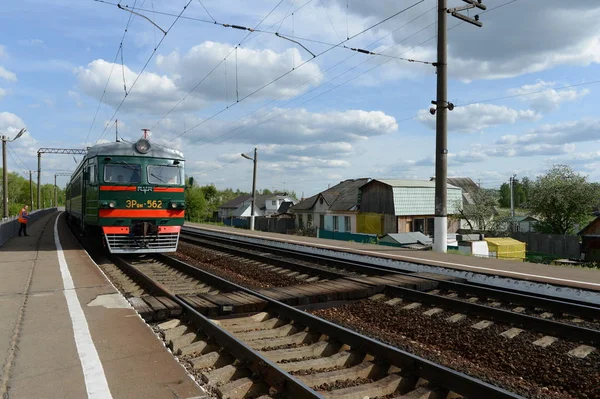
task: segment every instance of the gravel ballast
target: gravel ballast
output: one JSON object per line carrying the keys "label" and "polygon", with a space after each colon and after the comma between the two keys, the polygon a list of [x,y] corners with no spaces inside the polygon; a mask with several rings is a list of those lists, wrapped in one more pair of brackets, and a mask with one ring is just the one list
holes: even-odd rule
{"label": "gravel ballast", "polygon": [[523,332],[513,339],[507,339],[499,334],[511,327],[494,324],[482,330],[471,328],[478,320],[470,318],[452,324],[443,320],[452,314],[446,312],[430,317],[421,314],[427,309],[404,310],[399,306],[391,306],[379,301],[364,300],[353,304],[314,311],[314,314],[418,355],[530,398],[600,398],[600,357],[597,350],[583,359],[570,357],[566,353],[580,344],[561,340],[546,348],[542,348],[532,344],[541,334]]}

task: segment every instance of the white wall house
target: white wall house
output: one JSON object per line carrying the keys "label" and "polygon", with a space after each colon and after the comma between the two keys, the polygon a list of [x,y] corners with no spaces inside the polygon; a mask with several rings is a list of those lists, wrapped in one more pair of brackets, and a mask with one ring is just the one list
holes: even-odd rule
{"label": "white wall house", "polygon": [[291,207],[290,210],[296,217],[296,227],[300,228],[313,227],[332,231],[351,232],[356,233],[356,216],[358,212],[358,188],[370,180],[366,178],[360,179],[351,179],[343,181],[336,185],[326,190],[306,199]]}

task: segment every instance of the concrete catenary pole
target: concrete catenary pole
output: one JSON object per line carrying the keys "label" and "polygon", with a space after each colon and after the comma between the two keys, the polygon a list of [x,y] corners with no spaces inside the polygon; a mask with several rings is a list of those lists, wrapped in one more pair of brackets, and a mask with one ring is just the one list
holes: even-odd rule
{"label": "concrete catenary pole", "polygon": [[257,148],[254,149],[253,166],[253,172],[252,195],[251,217],[250,222],[250,230],[254,230],[255,224],[255,214],[256,192],[256,188],[257,166]]}
{"label": "concrete catenary pole", "polygon": [[447,112],[448,108],[447,97],[447,56],[446,17],[447,0],[438,0],[438,21],[437,66],[436,129],[435,204],[434,236],[433,251],[447,253],[447,152]]}
{"label": "concrete catenary pole", "polygon": [[41,209],[41,152],[38,151],[37,155],[38,159],[38,165],[37,174],[38,172],[37,179],[37,209]]}
{"label": "concrete catenary pole", "polygon": [[8,218],[8,189],[7,166],[7,144],[8,136],[1,136],[2,144],[2,155],[3,177],[3,194],[2,192],[3,198],[3,218]]}
{"label": "concrete catenary pole", "polygon": [[30,209],[32,210],[34,209],[34,205],[33,188],[32,175],[33,171],[29,170],[29,175],[30,193]]}
{"label": "concrete catenary pole", "polygon": [[54,178],[54,202],[53,206],[56,207],[57,207],[57,176],[55,173]]}

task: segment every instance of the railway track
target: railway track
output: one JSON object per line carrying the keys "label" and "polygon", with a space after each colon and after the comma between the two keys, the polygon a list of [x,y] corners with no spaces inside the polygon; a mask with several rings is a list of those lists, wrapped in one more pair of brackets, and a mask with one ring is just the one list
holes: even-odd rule
{"label": "railway track", "polygon": [[[364,262],[343,260],[321,255],[308,254],[293,250],[285,250],[264,245],[226,239],[203,233],[195,229],[183,228],[182,240],[208,249],[215,257],[219,253],[260,262],[264,265],[275,265],[280,268],[299,271],[318,279],[320,269],[324,269],[323,277],[346,277],[379,276],[392,274],[406,276],[419,276],[419,278],[435,282],[436,288],[427,293],[415,292],[388,284],[385,292],[393,296],[455,308],[476,314],[489,313],[498,320],[530,328],[535,325],[554,326],[554,330],[550,329],[544,330],[551,334],[555,331],[562,336],[568,336],[573,333],[572,339],[577,339],[581,336],[576,332],[581,330],[583,335],[591,334],[588,330],[600,330],[600,307],[573,300],[560,300],[542,295],[527,294],[459,281],[453,281],[445,276],[404,271],[391,267],[375,266]],[[579,327],[571,329],[567,327],[562,331],[563,324]],[[587,338],[587,342],[594,341]]]}
{"label": "railway track", "polygon": [[[324,320],[256,292],[179,262],[177,267],[160,259],[154,266],[135,264],[119,257],[116,265],[149,293],[168,299],[181,308],[182,315],[156,327],[175,354],[179,354],[189,369],[221,398],[262,397],[321,398],[362,398],[366,397],[415,398],[516,398],[520,396]],[[178,294],[168,287],[173,280],[158,282],[156,276],[174,276],[187,281],[189,275],[225,293],[243,293],[253,296],[265,304],[264,309],[256,314],[216,319],[209,318],[197,310],[197,303],[188,299],[189,295]]]}

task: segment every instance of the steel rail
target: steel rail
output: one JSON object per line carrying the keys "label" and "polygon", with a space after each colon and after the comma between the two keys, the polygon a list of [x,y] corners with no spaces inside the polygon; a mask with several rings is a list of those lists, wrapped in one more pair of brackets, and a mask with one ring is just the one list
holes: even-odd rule
{"label": "steel rail", "polygon": [[[316,274],[328,278],[341,278],[348,277],[348,274],[337,272],[332,270],[328,270],[313,266],[306,265],[283,259],[274,259],[262,254],[249,253],[241,249],[232,247],[228,247],[226,251],[248,259],[259,261],[265,263],[275,264],[299,272]],[[217,250],[223,250],[223,246],[219,244],[206,241],[201,239],[185,237],[184,235],[180,235],[180,240],[196,243]],[[197,240],[203,240],[200,242]]]}
{"label": "steel rail", "polygon": [[[545,295],[540,294],[536,295],[520,293],[514,290],[489,287],[479,284],[455,282],[424,276],[418,276],[423,279],[437,282],[439,289],[451,290],[462,293],[475,294],[530,307],[542,307],[555,313],[564,313],[596,320],[600,314],[600,308],[581,301],[565,299],[558,299]],[[367,273],[371,272],[376,274],[387,273],[393,273],[401,275],[414,276],[414,272],[383,266],[375,266],[365,262],[344,260],[330,256],[309,254],[297,250],[278,248],[265,244],[251,243],[235,239],[235,245],[250,248],[296,257],[308,261],[326,263],[331,267],[339,267],[359,273]],[[209,237],[232,245],[232,238],[227,239],[197,230],[199,229],[184,228],[183,232],[197,236]]]}
{"label": "steel rail", "polygon": [[386,286],[384,290],[385,294],[424,303],[450,308],[454,311],[463,312],[499,322],[516,326],[554,336],[565,338],[571,341],[583,341],[587,343],[595,344],[600,343],[600,331],[579,326],[559,322],[510,311],[487,306],[480,304],[463,301],[452,298],[431,294],[407,288],[395,286]]}
{"label": "steel rail", "polygon": [[268,310],[273,311],[282,317],[292,320],[304,326],[319,332],[359,350],[372,355],[379,359],[402,368],[406,372],[413,373],[448,390],[470,398],[507,399],[523,398],[518,395],[464,374],[384,343],[378,341],[290,306],[237,284],[226,280],[181,261],[161,254],[158,258],[181,271],[215,285],[222,283],[224,287],[232,291],[242,291],[268,302]]}
{"label": "steel rail", "polygon": [[[196,310],[183,298],[170,292],[165,286],[155,281],[137,268],[120,257],[111,257],[112,261],[124,272],[148,287],[148,291],[154,294],[167,297],[182,307],[184,313],[197,329],[208,336],[238,359],[246,363],[246,366],[256,373],[262,376],[267,383],[281,393],[285,393],[289,397],[304,399],[315,398],[325,399],[322,396],[291,375],[280,368],[273,362],[261,355],[238,339],[230,333],[218,326]],[[227,281],[216,276],[205,273],[203,277],[205,281],[219,282],[222,286],[226,286]]]}

